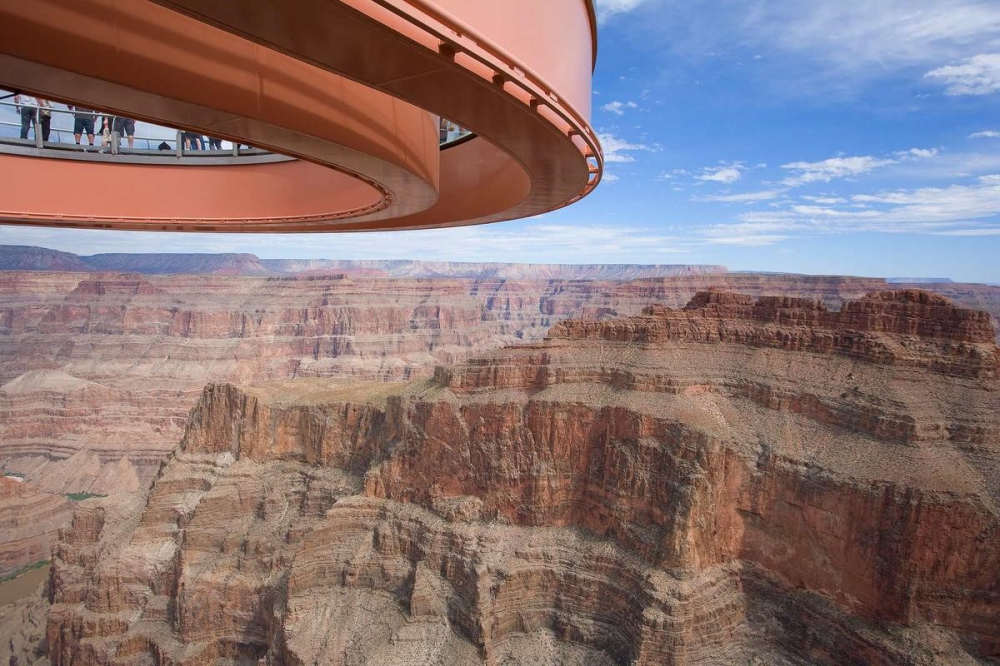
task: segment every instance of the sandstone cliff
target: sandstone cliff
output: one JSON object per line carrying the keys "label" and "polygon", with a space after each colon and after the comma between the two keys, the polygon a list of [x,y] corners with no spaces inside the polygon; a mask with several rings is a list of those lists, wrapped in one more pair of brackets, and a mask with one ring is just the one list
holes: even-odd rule
{"label": "sandstone cliff", "polygon": [[499,350],[408,384],[307,379],[243,388],[221,383],[206,388],[189,421],[181,446],[160,470],[148,496],[82,502],[55,553],[47,642],[54,664],[728,664],[971,664],[1000,655],[1000,385],[997,350],[988,318],[922,291],[867,296],[834,312],[812,299],[751,299],[717,292],[698,294],[683,311],[654,307],[634,318],[560,324],[547,341]]}

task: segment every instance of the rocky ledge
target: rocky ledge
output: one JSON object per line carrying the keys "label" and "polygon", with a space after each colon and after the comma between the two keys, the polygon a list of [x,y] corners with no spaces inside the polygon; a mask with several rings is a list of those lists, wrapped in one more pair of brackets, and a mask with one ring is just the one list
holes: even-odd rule
{"label": "rocky ledge", "polygon": [[313,379],[246,387],[211,385],[193,411],[181,446],[161,468],[148,497],[82,501],[56,549],[46,643],[54,664],[536,664],[592,666],[610,664],[974,664],[1000,656],[1000,391],[990,320],[921,292],[868,297],[833,313],[810,301],[754,299],[719,293],[699,294],[684,310],[650,309],[640,317],[599,323],[567,322],[554,328],[550,341],[500,350],[414,383],[377,384]]}
{"label": "rocky ledge", "polygon": [[921,290],[873,292],[861,299],[846,301],[839,311],[831,311],[823,301],[802,298],[760,297],[717,291],[699,292],[681,311],[655,305],[644,308],[642,316],[623,320],[585,321],[569,320],[558,323],[550,330],[550,337],[557,339],[595,339],[613,341],[652,342],[678,341],[731,343],[819,353],[837,353],[885,364],[912,364],[938,372],[996,378],[1000,369],[1000,356],[996,351],[994,326],[988,313],[956,307],[947,298]]}

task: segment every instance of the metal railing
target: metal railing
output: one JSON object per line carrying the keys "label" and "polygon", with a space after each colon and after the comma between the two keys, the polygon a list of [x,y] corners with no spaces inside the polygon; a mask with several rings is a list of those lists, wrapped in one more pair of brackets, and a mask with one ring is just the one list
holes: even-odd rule
{"label": "metal railing", "polygon": [[[12,93],[0,96],[0,142],[15,145],[56,150],[118,154],[125,153],[143,155],[172,155],[177,157],[262,155],[271,154],[263,150],[227,141],[216,140],[217,149],[207,148],[198,149],[188,147],[184,144],[209,146],[211,140],[198,134],[137,121],[131,141],[115,129],[117,115],[100,111],[85,111],[15,104]],[[80,135],[80,141],[76,139],[74,124],[78,116],[92,123]],[[48,111],[48,132],[45,132],[43,114]],[[29,123],[23,123],[24,113],[31,113]],[[105,118],[108,125],[108,132],[104,132]],[[148,133],[139,132],[140,127]]]}
{"label": "metal railing", "polygon": [[[455,58],[460,53],[492,72],[491,82],[506,91],[508,85],[518,91],[517,97],[533,111],[540,114],[543,108],[550,110],[562,125],[558,128],[572,141],[579,139],[583,145],[575,145],[588,164],[589,180],[583,190],[564,204],[568,205],[588,195],[599,183],[603,172],[604,156],[596,134],[587,121],[577,110],[556,94],[552,85],[511,54],[448,12],[425,0],[367,0],[372,4],[392,13],[436,40],[438,53],[449,57],[475,75],[482,77],[482,73]],[[592,8],[588,3],[588,10],[593,18]]]}
{"label": "metal railing", "polygon": [[[73,152],[151,156],[200,157],[232,157],[273,155],[268,151],[229,141],[209,138],[200,134],[135,120],[135,132],[130,141],[115,129],[117,115],[101,111],[83,111],[15,104],[14,94],[0,91],[0,143],[22,147]],[[458,144],[474,134],[446,120],[440,119],[440,144],[442,149]],[[77,114],[87,120],[93,121],[93,134],[82,134],[78,142],[73,129]],[[48,134],[43,130],[42,110],[49,112]],[[22,120],[25,111],[34,115],[26,128]],[[106,138],[103,129],[105,117],[109,125]]]}

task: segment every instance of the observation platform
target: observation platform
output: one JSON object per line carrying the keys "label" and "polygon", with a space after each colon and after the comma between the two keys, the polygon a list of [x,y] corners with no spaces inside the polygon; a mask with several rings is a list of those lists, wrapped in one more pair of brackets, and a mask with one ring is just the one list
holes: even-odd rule
{"label": "observation platform", "polygon": [[[318,232],[449,227],[533,216],[574,203],[597,187],[603,170],[601,147],[590,124],[591,78],[596,55],[596,21],[591,0],[243,0],[234,3],[211,0],[0,0],[0,88],[53,102],[45,111],[47,137],[34,102],[0,92],[0,173],[4,176],[0,223],[44,226],[214,232]],[[73,124],[92,110],[96,136],[92,147],[85,126],[78,147]],[[125,118],[137,121],[134,137],[119,124]],[[22,135],[18,112],[32,115]]]}

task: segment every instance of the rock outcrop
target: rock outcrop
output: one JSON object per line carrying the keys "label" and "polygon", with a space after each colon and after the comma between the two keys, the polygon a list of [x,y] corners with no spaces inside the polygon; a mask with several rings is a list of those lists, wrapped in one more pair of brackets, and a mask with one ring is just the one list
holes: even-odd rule
{"label": "rock outcrop", "polygon": [[219,383],[206,388],[189,421],[181,446],[160,470],[148,496],[82,502],[55,553],[47,642],[53,664],[651,664],[972,664],[1000,656],[1000,392],[998,352],[988,318],[921,291],[870,295],[833,312],[816,301],[701,293],[683,311],[654,307],[634,318],[559,324],[544,342],[502,349],[407,384],[306,378],[245,388]]}

